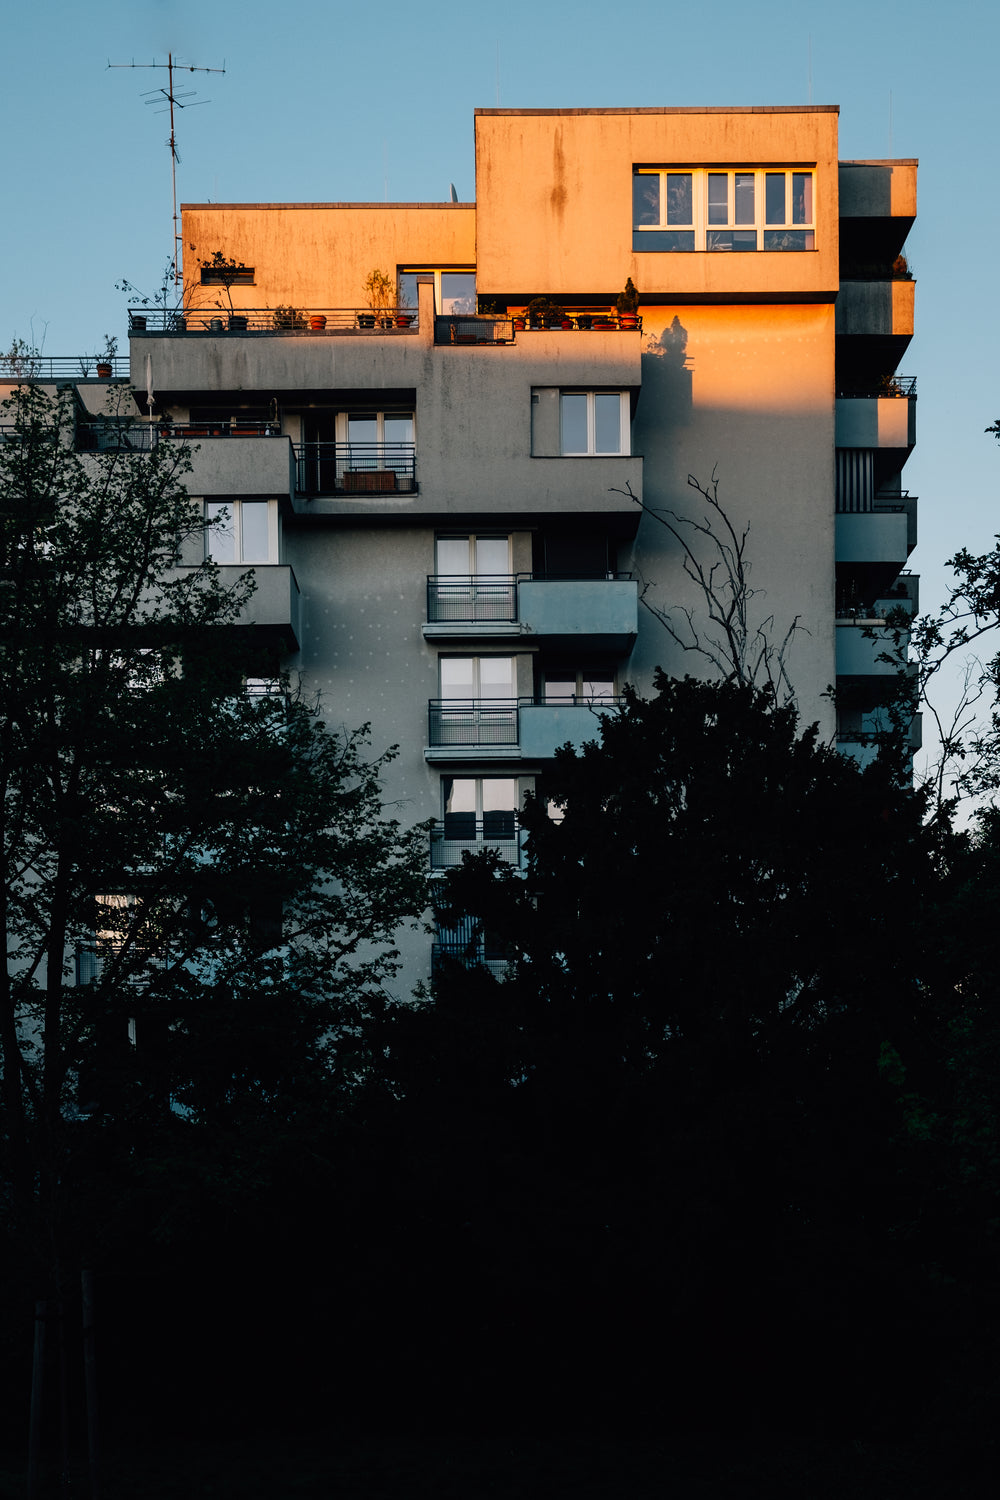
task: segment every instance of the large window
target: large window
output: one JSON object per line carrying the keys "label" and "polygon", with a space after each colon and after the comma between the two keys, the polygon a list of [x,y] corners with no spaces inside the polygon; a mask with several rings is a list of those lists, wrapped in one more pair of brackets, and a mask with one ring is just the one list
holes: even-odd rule
{"label": "large window", "polygon": [[263,500],[234,500],[223,502],[205,502],[205,522],[212,522],[205,531],[206,555],[219,564],[261,564],[277,562],[277,507],[275,502]]}
{"label": "large window", "polygon": [[563,455],[578,456],[621,455],[629,452],[629,404],[627,392],[586,391],[560,392],[560,451]]}
{"label": "large window", "polygon": [[435,574],[429,585],[429,618],[436,621],[456,620],[509,621],[516,617],[516,591],[511,569],[511,537],[507,535],[466,534],[438,535],[435,544]]}
{"label": "large window", "polygon": [[636,167],[633,176],[633,250],[638,252],[745,251],[802,251],[815,249],[814,171],[793,168],[699,169],[676,170],[663,167]]}
{"label": "large window", "polygon": [[442,700],[473,700],[494,699],[514,701],[514,658],[501,656],[478,657],[441,657],[440,662],[440,687]]}
{"label": "large window", "polygon": [[439,315],[473,315],[476,311],[476,273],[474,269],[401,268],[398,274],[398,283],[404,306],[415,310],[417,306],[417,275],[429,275],[434,278],[435,298],[435,309]]}
{"label": "large window", "polygon": [[444,806],[443,831],[445,840],[470,843],[511,842],[515,838],[518,802],[518,784],[516,778],[459,778],[445,777],[442,785]]}
{"label": "large window", "polygon": [[565,665],[547,664],[543,670],[542,679],[542,694],[545,704],[609,704],[614,702],[616,697],[615,673],[613,668],[592,664],[579,665],[569,663]]}

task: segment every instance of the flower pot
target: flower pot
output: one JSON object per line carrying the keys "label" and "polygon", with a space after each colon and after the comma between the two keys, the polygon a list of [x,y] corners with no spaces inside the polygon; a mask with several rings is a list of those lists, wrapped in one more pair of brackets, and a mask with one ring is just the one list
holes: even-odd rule
{"label": "flower pot", "polygon": [[412,315],[408,314],[397,314],[395,320],[396,326],[402,328],[408,328],[411,324],[413,320]]}
{"label": "flower pot", "polygon": [[228,322],[229,331],[246,331],[248,327],[248,318],[243,315],[230,315]]}
{"label": "flower pot", "polygon": [[327,319],[325,315],[311,315],[309,319],[309,326],[311,331],[320,331],[324,330],[327,324]]}
{"label": "flower pot", "polygon": [[638,319],[637,314],[631,313],[621,312],[618,319],[620,328],[624,330],[629,330],[636,329],[638,325]]}
{"label": "flower pot", "polygon": [[133,315],[131,321],[132,331],[146,331],[147,323],[147,318],[143,315]]}
{"label": "flower pot", "polygon": [[367,313],[358,313],[357,318],[359,327],[363,329],[373,329],[375,325],[375,315]]}
{"label": "flower pot", "polygon": [[577,326],[580,331],[590,331],[594,320],[591,315],[582,314],[577,316]]}
{"label": "flower pot", "polygon": [[617,325],[612,321],[606,318],[600,319],[595,320],[592,326],[594,330],[611,330],[615,329]]}
{"label": "flower pot", "polygon": [[97,363],[97,377],[103,379],[110,378],[112,374],[112,366],[110,362],[98,360]]}
{"label": "flower pot", "polygon": [[513,317],[513,327],[515,331],[524,331],[525,327],[525,319],[522,317]]}
{"label": "flower pot", "polygon": [[566,331],[572,330],[574,325],[571,319],[565,317],[558,326],[563,330]]}

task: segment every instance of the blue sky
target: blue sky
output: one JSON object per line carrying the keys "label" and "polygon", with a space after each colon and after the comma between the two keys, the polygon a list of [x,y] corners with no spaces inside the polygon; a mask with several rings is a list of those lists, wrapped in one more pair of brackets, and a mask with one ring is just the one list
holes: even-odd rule
{"label": "blue sky", "polygon": [[453,181],[462,200],[473,197],[473,108],[512,107],[839,103],[841,157],[919,156],[919,220],[907,247],[917,278],[917,333],[901,371],[918,376],[918,446],[906,469],[906,482],[921,498],[920,546],[912,562],[922,575],[922,605],[933,606],[944,588],[943,559],[961,545],[985,550],[996,532],[1000,450],[982,431],[1000,412],[1000,305],[990,277],[1000,242],[1000,202],[996,166],[1000,6],[983,0],[879,6],[860,0],[740,3],[716,0],[681,6],[643,0],[616,8],[583,0],[508,0],[493,13],[452,0],[364,5],[305,0],[283,7],[257,0],[86,0],[40,0],[7,11],[4,26],[4,80],[0,94],[4,219],[0,245],[0,347],[16,333],[55,355],[97,351],[105,332],[125,333],[124,299],[113,286],[122,277],[152,290],[172,247],[168,118],[144,103],[144,92],[164,84],[163,71],[108,69],[106,63],[165,61],[168,48],[188,63],[227,70],[182,79],[206,103],[178,113],[180,201],[444,200]]}

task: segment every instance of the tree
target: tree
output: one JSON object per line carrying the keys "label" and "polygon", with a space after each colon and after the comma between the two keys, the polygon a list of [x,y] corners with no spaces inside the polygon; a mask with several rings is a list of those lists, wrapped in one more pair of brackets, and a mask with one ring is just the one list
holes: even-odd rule
{"label": "tree", "polygon": [[422,830],[404,832],[384,807],[378,777],[387,757],[368,758],[365,732],[335,734],[281,672],[274,652],[238,623],[253,593],[249,572],[230,586],[204,552],[205,520],[186,493],[187,449],[164,441],[136,453],[112,411],[97,453],[76,452],[73,397],[22,384],[6,407],[6,439],[0,446],[0,768],[5,876],[0,911],[9,946],[0,992],[7,1175],[21,1227],[57,1284],[74,1257],[93,1252],[102,1225],[85,1207],[97,1176],[95,1161],[185,1126],[231,1133],[262,1119],[288,1124],[299,1100],[357,1077],[364,1019],[395,971],[394,931],[424,906]]}
{"label": "tree", "polygon": [[[504,1329],[483,1363],[502,1362],[506,1346],[522,1353],[512,1385],[537,1368],[548,1387],[556,1364],[567,1407],[593,1398],[599,1410],[697,1419],[707,1403],[733,1421],[811,1421],[810,1407],[859,1413],[874,1392],[852,1369],[890,1326],[901,1375],[890,1410],[904,1410],[915,1334],[880,1310],[899,1259],[893,1236],[910,1211],[895,1192],[892,1122],[895,1101],[877,1066],[886,1043],[911,1061],[926,1054],[934,1008],[948,1006],[948,987],[924,994],[921,925],[929,916],[945,835],[923,827],[924,799],[885,761],[863,769],[798,729],[794,710],[748,684],[660,678],[652,701],[626,694],[623,710],[595,721],[595,740],[578,753],[564,748],[524,813],[528,862],[523,876],[485,854],[449,875],[440,920],[471,935],[465,960],[441,966],[432,1008],[398,1015],[388,1041],[389,1072],[422,1158],[435,1164],[418,1201],[442,1200],[442,1221],[463,1226],[467,1254],[461,1314],[468,1324]],[[750,1373],[766,1338],[768,1369],[796,1371],[761,1387]],[[502,1312],[490,1303],[496,1286],[504,1289]],[[734,1385],[727,1407],[721,1370]]]}

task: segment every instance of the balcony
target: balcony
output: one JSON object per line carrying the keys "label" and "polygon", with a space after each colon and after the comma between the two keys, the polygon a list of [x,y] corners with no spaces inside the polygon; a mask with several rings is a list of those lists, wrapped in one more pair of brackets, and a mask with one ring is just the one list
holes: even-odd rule
{"label": "balcony", "polygon": [[86,380],[127,380],[130,372],[130,360],[128,355],[115,355],[109,360],[97,355],[48,356],[32,353],[22,355],[0,355],[0,381],[75,382]]}
{"label": "balcony", "polygon": [[629,573],[585,579],[530,574],[511,575],[432,576],[427,579],[427,619],[422,631],[428,640],[534,635],[545,638],[552,644],[576,645],[585,643],[597,650],[626,651],[634,644],[638,620],[638,586]]}
{"label": "balcony", "polygon": [[500,346],[514,342],[514,327],[512,317],[475,316],[436,316],[434,322],[434,342],[438,345],[465,345]]}
{"label": "balcony", "polygon": [[835,517],[835,557],[837,563],[864,564],[882,564],[899,573],[916,544],[916,498],[901,492],[898,501],[881,501],[869,510],[854,512],[838,512]]}
{"label": "balcony", "polygon": [[868,388],[850,388],[837,391],[836,408],[836,446],[840,448],[861,449],[895,449],[909,451],[916,443],[916,378],[891,376]]}
{"label": "balcony", "polygon": [[521,868],[521,831],[517,813],[512,812],[491,812],[478,819],[472,814],[451,814],[433,826],[430,833],[431,869],[453,868],[460,865],[465,853],[479,853],[488,849],[496,853],[502,861],[516,868]]}
{"label": "balcony", "polygon": [[535,760],[552,758],[557,748],[569,742],[575,749],[600,736],[599,719],[618,708],[622,700],[608,697],[599,700],[567,699],[539,703],[532,699],[450,699],[429,701],[428,747],[424,757],[429,761]]}
{"label": "balcony", "polygon": [[836,671],[838,677],[898,677],[906,666],[898,660],[899,652],[905,655],[909,637],[908,631],[898,631],[886,626],[883,616],[852,616],[848,618],[838,618],[836,624]]}
{"label": "balcony", "polygon": [[415,449],[412,443],[343,443],[322,442],[295,444],[296,491],[305,497],[339,495],[357,496],[396,494],[415,494],[418,488],[415,471]]}
{"label": "balcony", "polygon": [[232,310],[214,308],[168,310],[144,308],[128,308],[129,336],[149,334],[193,335],[260,334],[296,337],[315,337],[319,335],[392,335],[413,332],[419,327],[416,312],[411,308],[391,308],[375,314],[370,308],[240,308]]}
{"label": "balcony", "polygon": [[[220,581],[227,590],[232,590],[248,572],[253,575],[255,591],[234,624],[251,629],[257,633],[274,639],[283,649],[298,650],[302,637],[300,592],[292,567],[279,564],[243,565],[225,564],[218,567]],[[192,567],[181,566],[176,571],[180,574],[192,572]]]}
{"label": "balcony", "polygon": [[904,346],[913,337],[914,325],[915,281],[898,279],[858,280],[842,279],[836,303],[835,328],[837,336],[859,337],[901,340]]}

